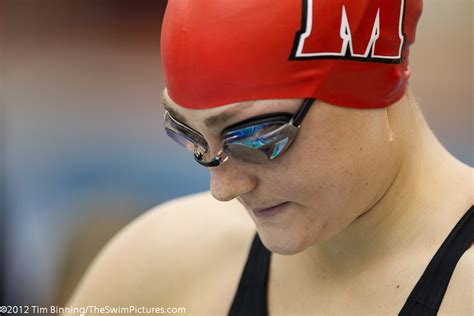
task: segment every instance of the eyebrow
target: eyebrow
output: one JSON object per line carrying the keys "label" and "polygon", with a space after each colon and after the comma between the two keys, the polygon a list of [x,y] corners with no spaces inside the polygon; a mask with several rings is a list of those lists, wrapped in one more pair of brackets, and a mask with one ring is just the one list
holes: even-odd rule
{"label": "eyebrow", "polygon": [[[216,115],[211,116],[205,119],[204,118],[204,123],[207,128],[216,128],[216,126],[222,126],[235,116],[240,109],[250,106],[250,104],[243,104],[238,108],[233,108]],[[182,123],[190,125],[184,116],[173,109],[170,102],[164,97],[162,97],[162,103],[165,109],[176,119]]]}

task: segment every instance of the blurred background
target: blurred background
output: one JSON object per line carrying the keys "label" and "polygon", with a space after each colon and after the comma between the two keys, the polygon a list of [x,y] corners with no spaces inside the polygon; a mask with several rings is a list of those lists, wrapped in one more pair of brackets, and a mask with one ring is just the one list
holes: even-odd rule
{"label": "blurred background", "polygon": [[[196,166],[191,156],[168,140],[162,131],[160,97],[164,85],[161,71],[159,46],[160,26],[166,0],[0,0],[0,296],[0,305],[36,305],[45,306],[63,304],[87,266],[106,241],[118,230],[137,216],[153,206],[176,197],[209,189],[207,170]],[[431,127],[444,145],[459,159],[472,166],[474,162],[473,151],[473,67],[472,0],[431,0],[427,0],[410,59],[412,72],[411,86]]]}

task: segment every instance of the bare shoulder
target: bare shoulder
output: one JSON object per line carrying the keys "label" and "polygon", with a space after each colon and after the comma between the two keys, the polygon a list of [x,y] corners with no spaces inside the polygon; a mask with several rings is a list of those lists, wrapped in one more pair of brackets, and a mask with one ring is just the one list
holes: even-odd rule
{"label": "bare shoulder", "polygon": [[448,287],[439,310],[439,315],[474,315],[474,304],[472,298],[473,298],[474,284],[474,245],[471,243],[471,247],[466,251],[458,262],[448,285]]}
{"label": "bare shoulder", "polygon": [[[148,211],[129,224],[116,235],[97,256],[80,283],[68,305],[76,306],[95,305],[118,305],[122,306],[135,305],[147,306],[166,305],[183,306],[187,297],[191,297],[199,290],[220,293],[227,298],[233,294],[234,287],[239,278],[242,266],[255,231],[255,227],[250,217],[238,201],[219,202],[212,198],[209,191],[164,203]],[[229,292],[220,290],[225,287],[227,281]]]}

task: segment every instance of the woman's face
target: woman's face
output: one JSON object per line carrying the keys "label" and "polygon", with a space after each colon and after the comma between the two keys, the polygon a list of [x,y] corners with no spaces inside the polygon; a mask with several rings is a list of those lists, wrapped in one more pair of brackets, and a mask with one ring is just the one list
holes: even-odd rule
{"label": "woman's face", "polygon": [[[354,109],[335,106],[316,100],[302,123],[298,135],[289,149],[280,157],[266,164],[260,165],[247,163],[231,158],[224,164],[215,168],[209,168],[211,178],[210,191],[217,200],[225,201],[237,198],[248,211],[255,223],[261,239],[269,250],[281,254],[294,254],[302,251],[310,245],[328,240],[343,229],[377,202],[392,182],[398,170],[401,158],[389,124],[387,109]],[[226,127],[239,121],[263,114],[275,112],[295,113],[304,99],[266,100],[238,103],[205,110],[193,110],[180,107],[171,100],[165,90],[163,101],[167,108],[171,108],[179,120],[201,133],[208,142],[212,153],[217,153],[221,146],[220,132]],[[269,215],[256,216],[255,211],[279,205],[276,212],[262,212]]]}

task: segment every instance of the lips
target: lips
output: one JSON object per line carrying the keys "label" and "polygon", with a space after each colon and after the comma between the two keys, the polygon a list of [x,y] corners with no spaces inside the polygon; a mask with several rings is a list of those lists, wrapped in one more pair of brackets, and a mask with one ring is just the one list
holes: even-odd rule
{"label": "lips", "polygon": [[279,204],[269,207],[264,208],[260,208],[252,209],[253,213],[258,217],[267,217],[276,215],[285,209],[289,202],[286,202]]}

